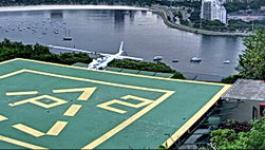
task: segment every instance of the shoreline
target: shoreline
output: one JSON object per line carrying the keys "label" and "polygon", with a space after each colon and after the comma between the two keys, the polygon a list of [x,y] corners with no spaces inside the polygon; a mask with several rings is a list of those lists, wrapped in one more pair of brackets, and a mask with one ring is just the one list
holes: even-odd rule
{"label": "shoreline", "polygon": [[0,12],[12,12],[29,11],[36,11],[53,10],[141,10],[139,11],[143,10],[145,11],[149,10],[148,8],[132,6],[118,5],[113,6],[109,5],[33,5],[29,6],[8,6],[0,7]]}
{"label": "shoreline", "polygon": [[172,22],[167,19],[167,15],[165,11],[161,8],[150,8],[149,10],[154,13],[157,14],[162,17],[163,20],[166,25],[171,28],[181,30],[183,31],[192,33],[197,34],[212,36],[231,36],[246,37],[251,35],[251,33],[233,32],[227,32],[209,31],[210,30],[199,29],[183,25],[179,24],[172,23]]}

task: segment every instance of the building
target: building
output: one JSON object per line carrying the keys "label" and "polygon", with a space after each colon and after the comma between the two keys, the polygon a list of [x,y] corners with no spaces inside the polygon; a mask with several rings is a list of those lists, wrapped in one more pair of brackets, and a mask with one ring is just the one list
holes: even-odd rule
{"label": "building", "polygon": [[239,79],[232,87],[222,98],[223,111],[222,114],[225,114],[225,120],[227,119],[234,120],[242,122],[246,121],[249,122],[260,118],[264,116],[265,112],[265,85],[264,81],[256,80],[247,80]]}
{"label": "building", "polygon": [[225,7],[223,5],[224,2],[219,0],[202,0],[201,9],[201,19],[209,20],[213,21],[214,20],[218,20],[225,24],[227,23],[227,13]]}
{"label": "building", "polygon": [[215,105],[222,95],[231,86],[215,83],[173,79],[158,77],[107,71],[103,71],[89,70],[85,67],[70,66],[25,59],[15,59],[0,63],[0,129],[0,147],[3,149],[19,149],[23,148],[32,149],[132,149],[158,149],[159,146],[163,145],[167,148],[189,135],[196,126]]}

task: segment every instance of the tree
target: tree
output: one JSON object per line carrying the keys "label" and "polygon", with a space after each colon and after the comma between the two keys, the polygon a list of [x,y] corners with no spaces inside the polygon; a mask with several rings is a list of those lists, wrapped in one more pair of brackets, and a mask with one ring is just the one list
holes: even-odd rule
{"label": "tree", "polygon": [[211,133],[211,141],[213,145],[216,149],[265,149],[265,118],[263,118],[253,123],[253,126],[250,131],[244,132],[236,132],[232,129],[219,129],[212,132]]}
{"label": "tree", "polygon": [[244,40],[244,44],[246,48],[246,49],[242,55],[240,55],[239,66],[240,64],[240,74],[241,74],[243,78],[255,79],[259,79],[264,80],[265,78],[265,30],[258,30],[255,35],[253,35],[249,37]]}

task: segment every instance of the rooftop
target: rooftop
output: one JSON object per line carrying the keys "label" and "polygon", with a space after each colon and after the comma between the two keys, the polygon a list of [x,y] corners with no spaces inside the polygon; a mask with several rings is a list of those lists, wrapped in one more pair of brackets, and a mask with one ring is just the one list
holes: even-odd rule
{"label": "rooftop", "polygon": [[62,65],[44,62],[22,59],[14,59],[12,60],[0,63],[0,130],[0,144],[0,148],[20,148],[39,149],[43,148],[54,149],[64,149],[66,148],[77,149],[83,148],[88,149],[96,148],[100,149],[109,148],[116,149],[121,148],[125,149],[156,148],[163,144],[169,147],[176,141],[214,105],[221,96],[230,86],[229,85],[183,80],[177,80],[164,78],[106,71],[94,71],[79,67]]}
{"label": "rooftop", "polygon": [[236,82],[232,87],[231,89],[227,91],[227,92],[222,98],[222,99],[227,100],[247,100],[260,101],[264,101],[265,99],[265,85],[264,81],[258,80],[250,80],[240,79],[236,81]]}

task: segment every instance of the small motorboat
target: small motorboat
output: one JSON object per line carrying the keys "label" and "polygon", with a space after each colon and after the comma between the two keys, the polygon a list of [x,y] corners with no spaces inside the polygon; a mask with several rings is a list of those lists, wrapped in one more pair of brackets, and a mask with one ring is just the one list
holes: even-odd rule
{"label": "small motorboat", "polygon": [[222,63],[226,64],[230,64],[232,62],[230,60],[226,60]]}
{"label": "small motorboat", "polygon": [[199,63],[203,60],[199,57],[192,57],[190,61],[191,62]]}
{"label": "small motorboat", "polygon": [[73,39],[71,38],[73,37],[67,36],[62,39],[65,41],[71,41]]}
{"label": "small motorboat", "polygon": [[152,59],[155,61],[160,61],[164,58],[161,56],[156,56]]}
{"label": "small motorboat", "polygon": [[178,63],[180,61],[177,59],[173,59],[172,62],[174,63]]}
{"label": "small motorboat", "polygon": [[58,31],[54,31],[54,34],[59,34],[59,32]]}
{"label": "small motorboat", "polygon": [[67,32],[63,39],[65,41],[71,41],[73,39],[70,35],[70,30],[69,30],[67,35]]}

